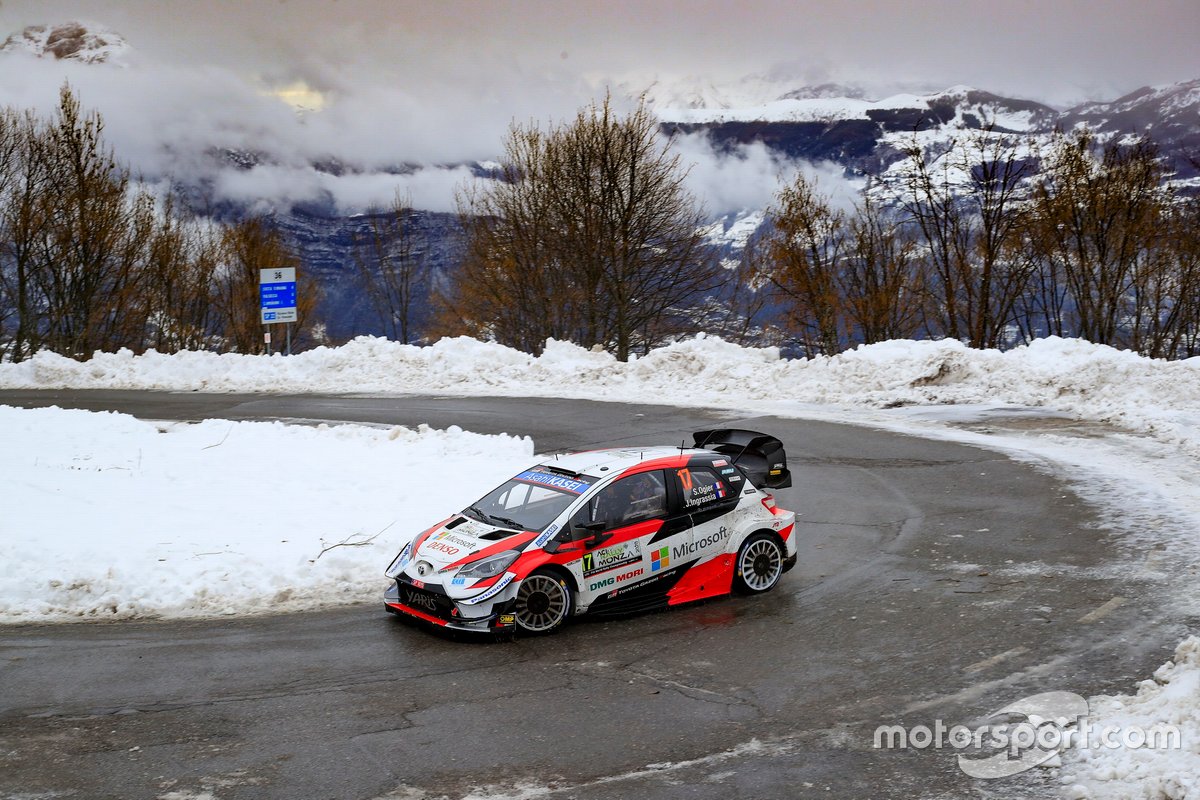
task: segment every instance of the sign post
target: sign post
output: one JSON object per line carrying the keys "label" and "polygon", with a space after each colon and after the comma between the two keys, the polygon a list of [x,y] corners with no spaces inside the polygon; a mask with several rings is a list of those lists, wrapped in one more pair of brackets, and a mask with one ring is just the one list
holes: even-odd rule
{"label": "sign post", "polygon": [[[266,326],[276,323],[285,323],[287,339],[286,355],[291,355],[291,347],[290,324],[297,320],[297,297],[295,268],[260,269],[260,310],[262,323]],[[265,338],[270,355],[270,335],[268,326]]]}

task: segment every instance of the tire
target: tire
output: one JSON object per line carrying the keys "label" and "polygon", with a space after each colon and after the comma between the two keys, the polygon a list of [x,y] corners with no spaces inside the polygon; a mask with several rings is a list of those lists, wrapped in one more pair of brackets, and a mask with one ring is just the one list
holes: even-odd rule
{"label": "tire", "polygon": [[777,537],[760,532],[751,535],[739,548],[735,562],[734,589],[743,594],[760,594],[771,590],[777,585],[784,571],[785,552]]}
{"label": "tire", "polygon": [[524,635],[546,635],[556,632],[571,615],[573,604],[572,594],[564,579],[549,570],[536,570],[523,580],[517,592],[515,614],[518,632]]}

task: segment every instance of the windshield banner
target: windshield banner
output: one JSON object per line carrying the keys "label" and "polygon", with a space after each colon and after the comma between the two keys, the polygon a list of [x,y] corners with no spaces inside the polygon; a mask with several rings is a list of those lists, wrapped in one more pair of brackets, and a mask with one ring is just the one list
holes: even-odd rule
{"label": "windshield banner", "polygon": [[529,470],[514,477],[514,480],[536,484],[575,494],[581,494],[588,489],[591,483],[584,480],[577,480],[554,474],[535,470]]}

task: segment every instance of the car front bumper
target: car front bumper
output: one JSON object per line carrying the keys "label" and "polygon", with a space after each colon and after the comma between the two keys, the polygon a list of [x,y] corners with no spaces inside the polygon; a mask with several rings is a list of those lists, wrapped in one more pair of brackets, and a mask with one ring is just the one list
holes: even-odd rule
{"label": "car front bumper", "polygon": [[[393,581],[384,592],[384,605],[387,612],[450,630],[480,633],[500,633],[512,631],[515,627],[515,617],[512,612],[516,600],[494,603],[487,615],[467,618],[460,615],[460,606],[448,598],[435,609],[418,608],[403,601],[399,581]],[[448,614],[446,608],[450,609]]]}

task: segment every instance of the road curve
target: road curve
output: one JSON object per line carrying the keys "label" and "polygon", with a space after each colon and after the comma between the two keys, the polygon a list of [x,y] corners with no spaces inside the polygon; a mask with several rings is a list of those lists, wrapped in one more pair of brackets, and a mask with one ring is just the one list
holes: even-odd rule
{"label": "road curve", "polygon": [[431,797],[726,798],[1052,796],[1055,784],[1042,772],[986,783],[960,773],[952,750],[883,750],[872,747],[876,726],[969,722],[1025,695],[1058,689],[1085,694],[1122,691],[1167,658],[1182,629],[1147,622],[1149,601],[1134,572],[1121,579],[1101,576],[1123,556],[1089,508],[1058,480],[986,450],[849,426],[715,411],[546,399],[230,395],[126,392],[2,391],[0,404],[122,410],[145,418],[338,420],[530,434],[539,450],[677,442],[717,422],[769,431],[786,443],[795,488],[779,492],[780,504],[799,512],[800,562],[776,591],[762,597],[722,599],[668,612],[570,626],[557,636],[505,644],[464,643],[414,628],[382,613],[378,599],[318,613],[204,621],[17,626],[0,629],[0,798],[49,797],[237,800],[243,798],[416,798]]}

